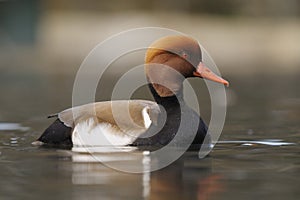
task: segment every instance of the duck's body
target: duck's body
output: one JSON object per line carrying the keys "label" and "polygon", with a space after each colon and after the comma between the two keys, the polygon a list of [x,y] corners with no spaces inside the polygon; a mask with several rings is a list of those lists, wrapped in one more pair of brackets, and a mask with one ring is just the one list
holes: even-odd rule
{"label": "duck's body", "polygon": [[49,126],[35,143],[41,144],[60,145],[83,145],[96,146],[111,145],[122,146],[124,145],[161,147],[166,145],[172,141],[172,144],[177,146],[193,144],[201,145],[207,133],[207,126],[196,112],[186,105],[183,99],[183,79],[190,77],[200,77],[205,78],[228,85],[228,82],[214,74],[201,63],[201,51],[200,47],[196,41],[186,36],[170,36],[161,39],[152,44],[146,55],[146,64],[145,68],[150,90],[156,102],[141,100],[115,101],[94,103],[73,108],[61,112],[57,115],[58,119],[53,124]]}
{"label": "duck's body", "polygon": [[121,100],[117,101],[107,101],[92,103],[68,109],[61,112],[56,115],[57,119],[53,124],[48,127],[37,141],[44,143],[42,144],[59,145],[77,145],[100,146],[107,146],[112,145],[119,146],[131,144],[138,136],[146,132],[150,127],[155,125],[160,114],[160,109],[157,103],[151,101],[141,100]]}

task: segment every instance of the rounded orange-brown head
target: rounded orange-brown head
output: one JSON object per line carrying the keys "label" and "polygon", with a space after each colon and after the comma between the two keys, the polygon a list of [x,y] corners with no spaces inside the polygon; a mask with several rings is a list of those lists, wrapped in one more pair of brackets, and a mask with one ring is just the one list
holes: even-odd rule
{"label": "rounded orange-brown head", "polygon": [[229,85],[229,82],[220,77],[215,74],[208,68],[205,65],[202,61],[202,54],[201,49],[197,41],[189,36],[179,35],[174,35],[161,38],[151,44],[146,53],[145,60],[145,70],[148,81],[152,84],[159,96],[164,97],[171,96],[175,94],[181,90],[184,79],[190,77],[198,77],[207,79],[216,82],[221,83],[227,86]]}

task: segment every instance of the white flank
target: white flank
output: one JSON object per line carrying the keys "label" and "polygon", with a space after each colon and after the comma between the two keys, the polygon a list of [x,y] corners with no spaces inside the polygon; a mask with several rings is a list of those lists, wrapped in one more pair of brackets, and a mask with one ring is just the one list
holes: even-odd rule
{"label": "white flank", "polygon": [[130,144],[136,139],[136,137],[132,136],[136,134],[125,133],[122,131],[117,127],[112,125],[113,124],[103,122],[99,123],[93,118],[90,118],[77,124],[76,125],[73,131],[72,138],[73,144],[76,146],[122,146]]}
{"label": "white flank", "polygon": [[109,101],[92,103],[68,109],[63,111],[58,114],[58,118],[67,126],[73,128],[72,139],[74,146],[124,146],[130,144],[134,141],[150,127],[152,123],[157,124],[157,120],[160,113],[160,107],[155,102],[143,100],[122,100],[118,101]]}
{"label": "white flank", "polygon": [[144,108],[143,107],[142,114],[145,128],[148,129],[152,123],[152,122],[148,113],[149,112],[149,108],[148,106]]}

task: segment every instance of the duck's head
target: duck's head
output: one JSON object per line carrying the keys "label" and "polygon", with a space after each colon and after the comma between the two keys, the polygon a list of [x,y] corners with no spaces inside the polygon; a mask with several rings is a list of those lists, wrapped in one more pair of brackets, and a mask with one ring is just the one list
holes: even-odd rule
{"label": "duck's head", "polygon": [[170,36],[164,37],[158,40],[151,44],[146,53],[145,62],[145,70],[148,81],[150,82],[157,93],[161,97],[167,97],[175,95],[182,90],[183,82],[185,78],[193,77],[197,77],[206,79],[223,84],[227,86],[229,85],[229,82],[215,74],[208,68],[205,65],[202,61],[202,54],[201,49],[197,41],[190,37],[181,35],[177,35],[175,36]]}

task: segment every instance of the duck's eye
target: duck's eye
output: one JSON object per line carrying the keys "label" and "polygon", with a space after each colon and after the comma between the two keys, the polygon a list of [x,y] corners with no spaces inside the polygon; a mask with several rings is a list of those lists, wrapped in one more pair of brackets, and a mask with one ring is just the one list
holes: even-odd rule
{"label": "duck's eye", "polygon": [[187,59],[188,58],[188,54],[186,52],[182,52],[181,55],[184,59]]}

